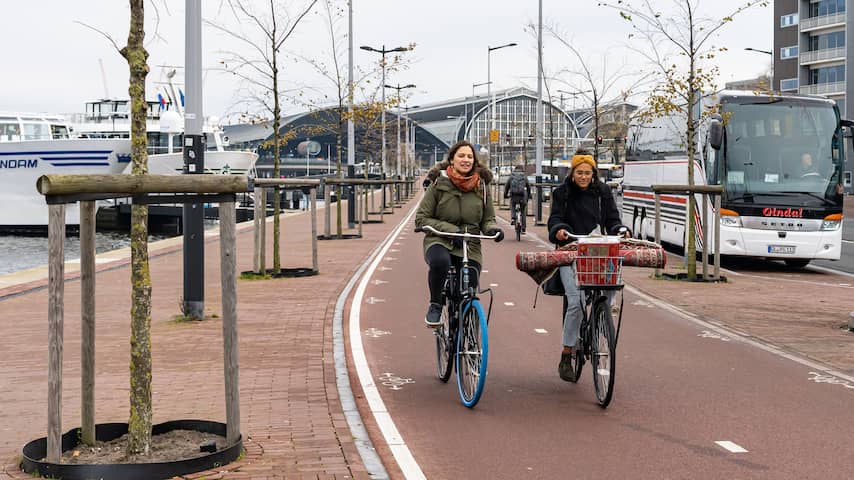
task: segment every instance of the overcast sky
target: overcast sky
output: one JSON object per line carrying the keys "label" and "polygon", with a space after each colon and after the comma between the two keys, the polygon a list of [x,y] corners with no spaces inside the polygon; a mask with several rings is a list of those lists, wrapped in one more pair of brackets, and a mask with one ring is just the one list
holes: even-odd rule
{"label": "overcast sky", "polygon": [[[361,45],[393,47],[416,43],[416,50],[405,55],[412,63],[407,70],[390,75],[386,83],[416,84],[408,104],[417,105],[471,95],[473,84],[487,81],[487,47],[516,42],[518,46],[492,52],[493,90],[523,85],[536,88],[536,38],[524,30],[527,23],[537,21],[537,0],[354,0],[355,64],[369,69],[379,60],[379,55],[357,49]],[[80,24],[88,24],[111,35],[122,46],[126,43],[129,12],[126,0],[30,0],[7,2],[4,15],[0,16],[0,37],[3,45],[0,111],[68,113],[83,112],[85,102],[107,97],[127,98],[127,63],[104,36]],[[543,0],[544,19],[558,23],[569,33],[569,40],[586,55],[595,70],[604,62],[613,71],[625,63],[637,69],[639,57],[624,48],[630,28],[614,11],[598,6],[596,0]],[[772,50],[773,14],[771,6],[755,8],[736,17],[734,22],[723,29],[714,44],[730,48],[719,57],[720,86],[727,81],[754,77],[770,69],[771,56],[743,50],[747,47]],[[204,114],[222,117],[233,114],[240,96],[240,86],[234,76],[215,71],[224,50],[242,50],[243,46],[208,27],[203,30],[203,65],[207,70],[204,83]],[[148,98],[156,98],[154,82],[164,79],[161,65],[184,65],[184,0],[164,0],[157,0],[161,15],[158,39],[148,38],[149,62],[153,70],[149,76]],[[325,58],[329,39],[319,15],[312,15],[300,27],[285,49],[306,56]],[[547,37],[544,50],[545,71],[550,72],[575,66],[574,57],[565,49]],[[292,84],[310,86],[316,91],[331,93],[330,84],[300,66],[286,66],[284,74]],[[728,13],[745,0],[699,0],[702,12],[710,16]],[[227,14],[218,10],[222,0],[203,0],[203,17],[232,26]],[[153,32],[153,9],[147,9],[147,33]],[[288,0],[294,13],[306,0]],[[298,111],[299,107],[289,105],[286,114]],[[267,0],[249,0],[262,6]],[[670,2],[655,0],[663,7]]]}

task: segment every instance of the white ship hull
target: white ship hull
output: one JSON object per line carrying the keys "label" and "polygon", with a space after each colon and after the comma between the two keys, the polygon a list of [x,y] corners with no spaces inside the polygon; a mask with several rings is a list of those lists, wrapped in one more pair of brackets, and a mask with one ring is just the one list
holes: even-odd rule
{"label": "white ship hull", "polygon": [[[205,174],[220,174],[251,175],[258,155],[248,151],[225,151],[209,150],[204,152]],[[183,173],[184,163],[182,151],[173,153],[148,155],[148,174],[175,175]],[[127,165],[123,173],[131,173],[133,165]]]}
{"label": "white ship hull", "polygon": [[[131,156],[130,139],[55,139],[0,143],[0,229],[13,230],[44,229],[48,222],[48,210],[44,197],[36,190],[36,181],[42,174],[120,174],[130,162]],[[66,225],[79,225],[79,210],[76,204],[69,204],[66,210]]]}

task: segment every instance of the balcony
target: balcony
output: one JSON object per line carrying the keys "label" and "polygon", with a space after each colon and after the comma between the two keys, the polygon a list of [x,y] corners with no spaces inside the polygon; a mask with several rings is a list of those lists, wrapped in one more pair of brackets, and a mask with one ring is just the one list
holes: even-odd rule
{"label": "balcony", "polygon": [[846,19],[846,13],[844,12],[834,14],[807,18],[800,18],[799,23],[799,31],[803,33],[824,28],[845,25]]}
{"label": "balcony", "polygon": [[831,48],[802,52],[799,57],[800,65],[809,65],[824,62],[845,60],[846,51],[845,47],[839,47],[837,48]]}
{"label": "balcony", "polygon": [[824,83],[805,85],[800,86],[799,93],[803,94],[818,95],[841,95],[845,94],[846,82],[842,81],[843,82]]}

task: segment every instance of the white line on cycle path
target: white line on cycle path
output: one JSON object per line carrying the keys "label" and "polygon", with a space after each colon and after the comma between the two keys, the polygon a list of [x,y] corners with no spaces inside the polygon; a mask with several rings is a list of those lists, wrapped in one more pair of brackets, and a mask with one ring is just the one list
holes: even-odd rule
{"label": "white line on cycle path", "polygon": [[364,274],[355,293],[351,306],[349,321],[351,350],[356,371],[370,409],[381,432],[405,478],[410,479],[426,479],[426,478],[398,430],[381,397],[368,364],[362,341],[360,323],[360,316],[362,301],[366,289],[374,272],[395,240],[399,236],[402,229],[407,226],[416,209],[412,209],[388,238]]}

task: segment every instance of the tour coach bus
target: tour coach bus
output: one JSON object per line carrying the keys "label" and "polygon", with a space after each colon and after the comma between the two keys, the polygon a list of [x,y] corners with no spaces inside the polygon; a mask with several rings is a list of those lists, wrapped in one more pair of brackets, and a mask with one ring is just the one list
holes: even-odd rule
{"label": "tour coach bus", "polygon": [[[781,259],[790,267],[804,267],[813,259],[839,260],[841,254],[842,192],[842,170],[844,162],[843,126],[850,128],[851,122],[840,119],[835,102],[821,97],[770,94],[736,91],[722,91],[701,99],[704,107],[717,106],[719,113],[703,120],[698,129],[694,173],[695,185],[723,185],[719,225],[710,225],[709,242],[714,238],[713,228],[720,228],[720,254]],[[685,118],[684,114],[655,120],[645,125],[637,125],[624,170],[622,214],[624,223],[641,237],[654,236],[655,215],[654,198],[651,186],[657,184],[686,185],[688,161],[685,145]],[[684,248],[686,236],[687,195],[661,194],[661,240]],[[699,210],[702,204],[698,193],[695,213],[698,251],[703,241]],[[710,202],[710,220],[714,202]]]}

